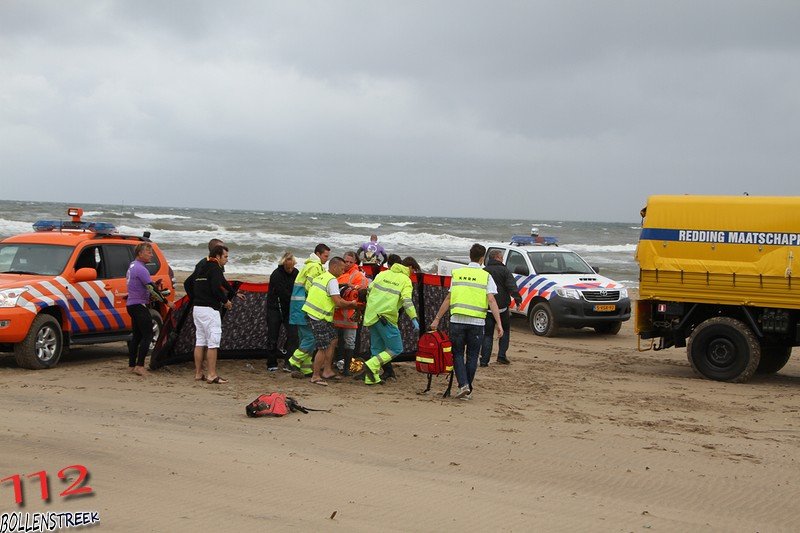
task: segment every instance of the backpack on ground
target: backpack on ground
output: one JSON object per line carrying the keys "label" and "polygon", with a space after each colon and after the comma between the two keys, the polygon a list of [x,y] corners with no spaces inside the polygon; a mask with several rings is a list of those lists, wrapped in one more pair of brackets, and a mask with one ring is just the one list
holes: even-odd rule
{"label": "backpack on ground", "polygon": [[428,374],[427,388],[422,393],[430,392],[432,379],[433,375],[449,374],[449,384],[442,397],[449,397],[453,381],[453,363],[452,344],[447,334],[442,331],[429,331],[419,336],[418,348],[415,360],[417,371]]}
{"label": "backpack on ground", "polygon": [[321,409],[313,409],[303,406],[292,397],[287,397],[284,393],[277,393],[263,394],[246,406],[246,414],[250,417],[260,417],[267,416],[278,417],[286,415],[289,412],[301,412],[305,414],[311,411],[330,411]]}
{"label": "backpack on ground", "polygon": [[273,393],[269,394],[263,394],[246,406],[246,414],[250,417],[255,417],[272,416],[277,417],[286,415],[289,411],[285,394],[281,393]]}

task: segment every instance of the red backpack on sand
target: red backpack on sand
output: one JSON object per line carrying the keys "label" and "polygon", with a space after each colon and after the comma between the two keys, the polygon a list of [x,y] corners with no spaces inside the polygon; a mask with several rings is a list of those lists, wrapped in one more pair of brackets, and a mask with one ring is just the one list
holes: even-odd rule
{"label": "red backpack on sand", "polygon": [[415,360],[417,371],[428,374],[427,388],[422,393],[427,393],[431,388],[432,377],[435,375],[448,374],[450,377],[448,386],[442,397],[449,397],[453,381],[453,363],[452,344],[445,332],[439,331],[429,331],[419,336],[418,349]]}
{"label": "red backpack on sand", "polygon": [[246,414],[250,417],[262,417],[266,416],[277,417],[283,416],[290,412],[301,412],[306,414],[310,411],[319,411],[330,412],[330,410],[308,408],[301,405],[292,397],[287,397],[284,393],[276,393],[263,394],[246,406]]}
{"label": "red backpack on sand", "polygon": [[289,410],[286,403],[286,396],[282,393],[272,393],[270,394],[263,394],[246,406],[246,412],[247,416],[252,417],[273,416],[277,417],[286,415]]}

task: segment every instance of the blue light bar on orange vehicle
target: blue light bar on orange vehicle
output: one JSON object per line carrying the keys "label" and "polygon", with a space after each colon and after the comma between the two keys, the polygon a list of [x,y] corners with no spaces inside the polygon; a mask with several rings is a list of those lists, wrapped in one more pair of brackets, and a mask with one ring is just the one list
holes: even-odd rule
{"label": "blue light bar on orange vehicle", "polygon": [[77,230],[102,234],[112,234],[117,233],[117,229],[113,224],[104,222],[80,222],[53,220],[40,220],[33,224],[34,230],[38,232],[49,231]]}

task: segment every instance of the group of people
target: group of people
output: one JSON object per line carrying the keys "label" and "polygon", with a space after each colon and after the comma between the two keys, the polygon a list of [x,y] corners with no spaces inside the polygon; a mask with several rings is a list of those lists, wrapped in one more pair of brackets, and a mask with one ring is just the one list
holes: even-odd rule
{"label": "group of people", "polygon": [[[381,383],[381,369],[404,350],[398,327],[399,310],[403,308],[418,330],[417,314],[412,301],[411,273],[419,270],[419,264],[411,257],[402,259],[394,253],[386,257],[388,269],[378,273],[371,283],[360,267],[357,254],[349,251],[342,256],[330,257],[330,247],[319,243],[296,275],[289,302],[289,317],[284,322],[286,329],[296,328],[298,335],[298,345],[288,358],[288,368],[296,378],[310,377],[311,383],[326,387],[329,381],[341,379],[333,365],[335,349],[341,336],[344,373],[349,373],[350,363],[356,348],[356,338],[360,320],[369,330],[372,356],[356,373],[356,377],[363,377],[366,384],[373,385]],[[270,334],[269,350],[275,354],[276,327]],[[269,355],[268,369],[277,370],[277,356]],[[327,261],[328,269],[323,268]]]}
{"label": "group of people", "polygon": [[[270,277],[266,303],[268,338],[267,370],[271,372],[279,370],[278,362],[283,359],[283,368],[297,378],[310,378],[311,383],[322,386],[341,378],[334,365],[334,357],[337,352],[345,374],[349,374],[350,363],[356,352],[357,335],[360,323],[369,330],[371,357],[352,373],[368,385],[378,385],[394,375],[390,362],[404,351],[398,323],[401,311],[405,312],[417,332],[420,327],[412,297],[413,287],[410,276],[421,269],[415,258],[388,254],[377,243],[376,235],[356,252],[350,251],[332,258],[330,247],[320,242],[298,271],[297,261],[291,251],[284,254]],[[474,379],[478,366],[488,366],[495,334],[499,340],[497,363],[509,365],[509,308],[512,298],[520,305],[521,299],[514,278],[502,262],[502,252],[494,250],[484,267],[486,248],[476,243],[470,250],[470,264],[453,270],[450,290],[429,327],[436,330],[444,314],[450,313],[449,333],[454,359],[454,372],[458,387],[453,397],[467,400],[472,398]],[[223,275],[229,251],[221,240],[213,239],[209,244],[209,255],[198,263],[183,285],[192,301],[196,338],[194,354],[195,380],[216,384],[228,383],[216,371],[217,353],[221,337],[221,314],[232,307],[233,290]],[[142,243],[136,250],[137,257],[128,271],[129,286],[140,286],[138,292],[129,289],[129,312],[134,319],[134,338],[130,350],[130,366],[136,373],[144,373],[144,356],[152,339],[152,330],[147,312],[149,337],[144,329],[144,314],[137,306],[146,307],[150,297],[164,298],[153,286],[146,269],[148,243]],[[360,266],[363,250],[387,267],[370,280]],[[278,349],[281,329],[285,331],[284,349]]]}

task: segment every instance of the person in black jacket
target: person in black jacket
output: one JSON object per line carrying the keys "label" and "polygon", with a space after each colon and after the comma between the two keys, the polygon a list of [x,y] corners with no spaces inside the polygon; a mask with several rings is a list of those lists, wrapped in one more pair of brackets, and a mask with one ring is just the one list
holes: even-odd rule
{"label": "person in black jacket", "polygon": [[[199,272],[205,269],[208,261],[209,257],[203,257],[196,265],[193,272],[184,282],[184,288],[187,295],[188,295],[191,301],[194,297],[194,282]],[[214,238],[209,241],[208,246],[209,255],[216,246],[224,246],[224,241]],[[232,287],[225,280],[225,289],[228,293],[232,292]],[[222,270],[224,274],[224,266]]]}
{"label": "person in black jacket", "polygon": [[291,371],[288,360],[298,345],[298,336],[297,327],[289,324],[289,312],[292,289],[299,270],[295,268],[296,260],[291,252],[286,252],[278,262],[278,266],[271,275],[269,281],[269,287],[266,302],[268,342],[267,347],[268,351],[267,368],[271,373],[278,370],[278,343],[280,330],[282,324],[286,332],[286,343],[284,347],[284,370]]}
{"label": "person in black jacket", "polygon": [[[213,249],[205,265],[198,265],[199,269],[196,273],[193,289],[193,317],[196,330],[196,340],[194,354],[196,380],[206,379],[208,383],[217,384],[223,384],[229,382],[218,375],[216,370],[217,354],[221,337],[221,318],[220,311],[223,307],[228,310],[232,308],[232,303],[228,298],[228,293],[225,288],[228,284],[224,277],[223,268],[228,261],[228,248],[222,245],[217,245]],[[207,360],[207,376],[203,374],[203,363],[204,355]]]}
{"label": "person in black jacket", "polygon": [[[488,260],[484,268],[493,278],[497,286],[498,292],[495,296],[504,334],[499,341],[497,362],[501,364],[510,364],[507,354],[510,340],[510,312],[509,307],[512,296],[518,307],[521,303],[522,299],[513,276],[506,266],[502,262],[502,250],[494,249],[488,253]],[[493,333],[495,325],[494,317],[487,313],[484,338],[480,360],[480,366],[484,367],[488,366],[491,354],[493,341]]]}

